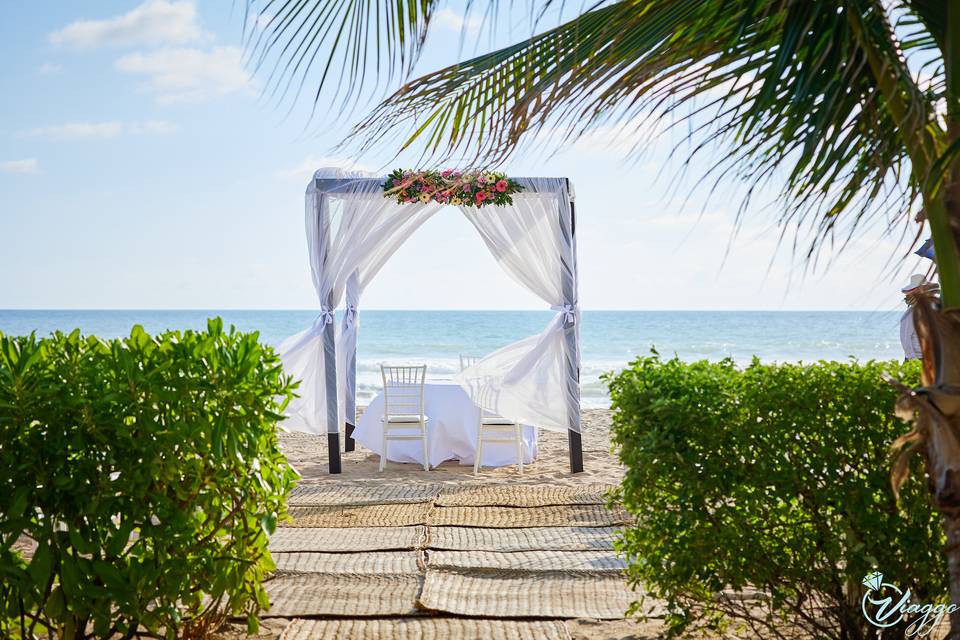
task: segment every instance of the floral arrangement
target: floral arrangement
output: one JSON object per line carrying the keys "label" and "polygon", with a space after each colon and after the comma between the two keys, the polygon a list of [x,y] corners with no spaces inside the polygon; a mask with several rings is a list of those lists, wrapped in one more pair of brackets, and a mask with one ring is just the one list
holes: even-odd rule
{"label": "floral arrangement", "polygon": [[397,203],[435,202],[457,206],[468,206],[479,207],[491,204],[502,206],[512,204],[512,195],[522,190],[522,186],[502,173],[490,171],[473,171],[441,170],[414,171],[397,169],[388,175],[386,182],[382,185],[385,197],[396,199]]}

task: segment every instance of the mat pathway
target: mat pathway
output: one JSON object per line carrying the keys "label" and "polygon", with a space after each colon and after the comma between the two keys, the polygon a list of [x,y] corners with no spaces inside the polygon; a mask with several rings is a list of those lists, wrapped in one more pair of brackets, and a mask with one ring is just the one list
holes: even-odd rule
{"label": "mat pathway", "polygon": [[288,619],[280,636],[285,640],[337,638],[393,638],[404,639],[461,638],[555,640],[570,638],[565,622],[572,619],[619,620],[638,594],[628,589],[622,574],[624,564],[612,548],[617,532],[629,519],[625,512],[605,506],[608,485],[557,486],[553,485],[405,484],[374,480],[342,487],[332,483],[300,484],[289,499],[290,522],[285,522],[270,541],[278,572],[265,584],[273,606],[263,617]]}

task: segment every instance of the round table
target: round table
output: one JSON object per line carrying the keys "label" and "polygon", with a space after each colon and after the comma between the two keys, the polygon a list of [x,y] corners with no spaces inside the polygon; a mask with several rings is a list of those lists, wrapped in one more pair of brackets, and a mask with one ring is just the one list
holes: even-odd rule
{"label": "round table", "polygon": [[[432,468],[447,460],[455,459],[464,465],[473,465],[475,460],[479,410],[462,387],[452,382],[429,382],[424,385],[424,410],[427,417],[429,463]],[[381,454],[382,438],[382,420],[384,416],[384,405],[382,391],[369,404],[358,421],[352,438],[374,453]],[[501,466],[517,464],[515,445],[510,443],[484,443],[482,466]],[[391,441],[388,446],[388,461],[423,464],[422,443],[412,441]],[[522,435],[525,444],[524,463],[528,464],[536,458],[537,448],[536,428],[523,424]]]}

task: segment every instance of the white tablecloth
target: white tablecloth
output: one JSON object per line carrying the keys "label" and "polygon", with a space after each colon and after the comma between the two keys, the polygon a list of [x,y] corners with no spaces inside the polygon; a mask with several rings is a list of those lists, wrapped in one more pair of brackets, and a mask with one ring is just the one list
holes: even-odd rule
{"label": "white tablecloth", "polygon": [[[445,460],[456,459],[465,465],[473,465],[475,460],[479,411],[465,391],[457,384],[450,382],[433,382],[425,384],[424,395],[425,413],[429,419],[427,424],[428,432],[429,462],[432,468]],[[375,453],[380,454],[382,442],[382,419],[384,415],[384,406],[382,392],[373,399],[360,418],[352,436],[356,441]],[[484,443],[482,465],[493,466],[513,465],[517,463],[515,445],[511,443]],[[388,446],[388,461],[423,464],[422,443],[418,441],[391,441]],[[525,463],[530,463],[536,458],[537,448],[536,428],[524,424],[522,432],[525,443]]]}

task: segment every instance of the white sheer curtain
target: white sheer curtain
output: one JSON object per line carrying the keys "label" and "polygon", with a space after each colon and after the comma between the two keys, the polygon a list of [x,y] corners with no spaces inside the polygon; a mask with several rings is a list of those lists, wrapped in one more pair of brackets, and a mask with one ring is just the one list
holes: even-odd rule
{"label": "white sheer curtain", "polygon": [[504,270],[522,285],[548,303],[557,313],[541,333],[499,349],[459,374],[457,380],[475,399],[480,388],[485,387],[493,391],[482,396],[494,399],[496,406],[484,407],[511,419],[553,430],[580,430],[579,365],[579,313],[577,295],[576,250],[572,224],[568,183],[565,179],[536,178],[522,180],[525,191],[513,196],[513,207],[488,206],[481,208],[462,207],[462,211],[479,232],[483,240]]}
{"label": "white sheer curtain", "polygon": [[[337,433],[346,415],[352,422],[355,408],[355,362],[361,293],[402,243],[441,207],[435,203],[398,203],[382,195],[381,180],[369,174],[324,168],[316,173],[306,192],[306,226],[313,283],[320,303],[320,313],[312,326],[279,345],[285,372],[301,382],[296,397],[287,408],[284,428],[313,433]],[[458,380],[473,396],[480,385],[493,389],[496,406],[484,407],[515,420],[553,430],[580,430],[579,381],[579,315],[577,295],[576,256],[568,184],[565,179],[523,179],[524,192],[515,195],[513,207],[461,208],[502,267],[521,284],[558,311],[542,333],[501,348],[462,372]],[[336,328],[334,311],[347,295],[341,326]]]}
{"label": "white sheer curtain", "polygon": [[[413,203],[401,205],[383,196],[380,179],[371,174],[333,169],[318,170],[306,191],[306,228],[313,284],[320,303],[320,314],[311,327],[285,340],[279,348],[285,372],[301,382],[296,397],[286,408],[285,429],[315,433],[337,433],[342,422],[344,402],[336,402],[337,411],[333,413],[327,400],[338,388],[341,399],[346,388],[345,361],[355,343],[359,317],[356,311],[362,291],[376,273],[410,234],[439,209],[436,203]],[[342,300],[349,280],[351,293],[343,324],[338,332],[334,326],[334,311]],[[336,364],[330,356],[337,351],[343,352]]]}

